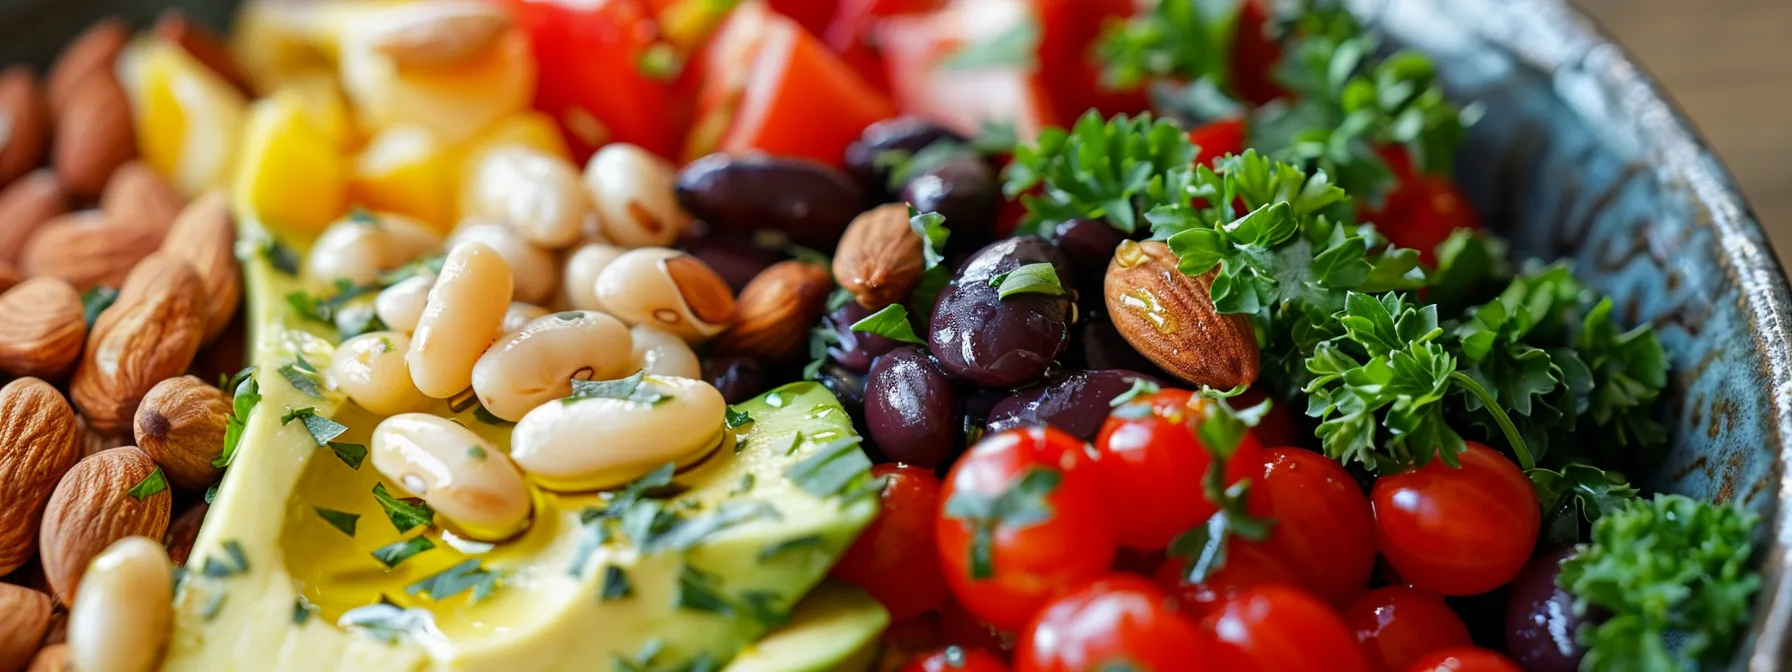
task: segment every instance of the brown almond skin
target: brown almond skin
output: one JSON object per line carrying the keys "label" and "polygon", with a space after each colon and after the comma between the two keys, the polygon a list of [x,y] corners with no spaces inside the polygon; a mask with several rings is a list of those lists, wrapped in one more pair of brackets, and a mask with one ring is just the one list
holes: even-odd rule
{"label": "brown almond skin", "polygon": [[856,217],[842,235],[833,262],[833,272],[841,287],[852,293],[859,304],[869,310],[875,311],[904,300],[920,279],[924,269],[924,242],[910,229],[907,205],[895,203],[880,206]]}
{"label": "brown almond skin", "polygon": [[82,460],[65,474],[46,507],[39,537],[40,556],[55,597],[62,605],[72,605],[82,577],[90,561],[112,543],[127,536],[142,536],[161,540],[168,528],[172,495],[168,489],[139,500],[127,493],[154,472],[156,465],[144,451],[128,446],[102,452]]}
{"label": "brown almond skin", "polygon": [[753,356],[778,361],[790,360],[806,342],[811,328],[826,310],[827,299],[833,286],[828,270],[820,265],[789,259],[768,267],[745,286],[737,301],[736,322],[711,342],[717,353]]}
{"label": "brown almond skin", "polygon": [[165,235],[187,203],[177,190],[144,162],[132,160],[118,167],[108,179],[100,200],[100,209],[108,221],[128,226],[145,228]]}
{"label": "brown almond skin", "polygon": [[152,30],[157,37],[180,46],[188,55],[217,74],[245,95],[253,95],[247,79],[224,43],[223,39],[209,28],[193,21],[180,8],[170,8],[160,13]]}
{"label": "brown almond skin", "polygon": [[128,100],[125,91],[110,70],[94,73],[82,80],[56,118],[54,149],[52,163],[59,176],[72,193],[82,196],[98,196],[114,170],[136,156],[136,143]]}
{"label": "brown almond skin", "polygon": [[50,596],[34,589],[8,584],[0,584],[0,672],[17,672],[23,669],[43,640],[49,628],[53,606]]}
{"label": "brown almond skin", "polygon": [[220,455],[226,430],[226,416],[232,409],[232,399],[222,391],[194,376],[180,376],[158,382],[144,397],[135,415],[134,434],[138,446],[160,465],[172,483],[187,490],[200,491],[214,483],[222,471],[211,464]]}
{"label": "brown almond skin", "polygon": [[728,324],[735,318],[737,307],[731,286],[699,259],[687,254],[666,259],[662,262],[667,274],[679,291],[692,313],[704,323],[717,325]]}
{"label": "brown almond skin", "polygon": [[46,92],[27,66],[12,66],[0,71],[0,126],[9,127],[4,140],[0,140],[0,188],[42,164],[50,140],[51,126]]}
{"label": "brown almond skin", "polygon": [[118,288],[130,272],[142,259],[155,252],[164,238],[159,230],[113,222],[96,209],[60,215],[41,226],[27,241],[18,263],[21,270],[30,276],[49,276],[62,278],[81,291],[100,285]]}
{"label": "brown almond skin", "polygon": [[40,650],[32,660],[27,672],[71,672],[72,668],[68,666],[68,651],[65,643],[55,643]]}
{"label": "brown almond skin", "polygon": [[35,531],[39,526],[46,504],[57,484],[79,459],[75,414],[59,391],[44,381],[33,378],[21,378],[0,389],[0,482],[5,484],[6,495],[0,502],[0,575],[6,575],[27,563],[36,548]]}
{"label": "brown almond skin", "polygon": [[118,17],[107,17],[93,24],[68,43],[52,65],[47,77],[48,101],[52,115],[59,117],[77,88],[88,76],[97,72],[111,72],[116,60],[131,36],[131,29]]}
{"label": "brown almond skin", "polygon": [[236,313],[242,290],[240,266],[234,252],[236,238],[234,221],[226,194],[219,190],[213,190],[192,201],[176,218],[161,245],[162,251],[188,261],[199,275],[204,287],[208,307],[204,343],[212,343],[229,326]]}
{"label": "brown almond skin", "polygon": [[26,278],[22,271],[14,264],[8,261],[0,260],[0,292],[7,291],[21,282]]}
{"label": "brown almond skin", "polygon": [[86,332],[81,296],[67,282],[52,277],[38,277],[23,282],[0,295],[0,371],[15,376],[28,376],[58,380],[70,371],[80,356]]}
{"label": "brown almond skin", "polygon": [[0,190],[0,262],[16,262],[30,236],[51,219],[68,211],[69,195],[52,170],[40,170],[25,175]]}
{"label": "brown almond skin", "polygon": [[1164,243],[1156,241],[1138,242],[1122,242],[1109,266],[1104,281],[1104,296],[1109,315],[1122,337],[1140,353],[1169,373],[1191,384],[1226,389],[1253,383],[1259,374],[1259,354],[1252,325],[1245,315],[1220,315],[1212,304],[1210,287],[1217,270],[1193,278],[1177,270],[1178,258]]}
{"label": "brown almond skin", "polygon": [[107,434],[129,430],[141,399],[160,381],[182,374],[193,360],[203,336],[205,313],[203,285],[189,263],[169,255],[157,253],[145,258],[126,278],[116,302],[97,319],[70,387],[70,396],[93,430]]}
{"label": "brown almond skin", "polygon": [[171,562],[176,566],[185,566],[190,556],[194,543],[209,510],[209,505],[201,501],[193,504],[171,522],[167,535],[166,544]]}
{"label": "brown almond skin", "polygon": [[120,447],[133,445],[132,429],[126,428],[123,432],[115,433],[105,433],[94,430],[90,427],[85,419],[77,415],[79,457],[82,459],[106,450]]}

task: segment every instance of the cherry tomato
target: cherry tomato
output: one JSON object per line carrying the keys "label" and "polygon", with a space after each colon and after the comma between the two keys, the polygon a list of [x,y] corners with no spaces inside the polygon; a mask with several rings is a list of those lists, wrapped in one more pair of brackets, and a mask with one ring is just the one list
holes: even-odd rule
{"label": "cherry tomato", "polygon": [[1352,627],[1365,655],[1376,668],[1388,672],[1402,672],[1429,654],[1457,647],[1472,646],[1472,641],[1466,626],[1450,607],[1436,594],[1408,587],[1390,586],[1371,591],[1356,600],[1343,613],[1345,621]]}
{"label": "cherry tomato", "polygon": [[1040,611],[1024,631],[1014,657],[1017,672],[1077,672],[1115,668],[1127,663],[1126,669],[1136,672],[1173,672],[1186,669],[1187,663],[1205,658],[1209,644],[1194,624],[1170,609],[1171,598],[1148,579],[1130,574],[1113,574],[1052,600]]}
{"label": "cherry tomato", "polygon": [[670,84],[640,67],[642,56],[656,43],[657,28],[640,0],[611,0],[595,3],[567,0],[504,0],[516,22],[529,35],[538,69],[535,107],[558,120],[577,160],[582,161],[598,147],[612,141],[628,142],[669,158],[677,156],[678,129],[682,119],[676,112]]}
{"label": "cherry tomato", "polygon": [[1425,657],[1406,669],[1406,672],[1522,672],[1521,668],[1504,656],[1495,652],[1470,646],[1465,646],[1438,652]]}
{"label": "cherry tomato", "polygon": [[1334,605],[1342,607],[1364,591],[1374,569],[1376,557],[1374,516],[1370,504],[1353,477],[1338,463],[1318,453],[1298,448],[1280,448],[1264,450],[1259,473],[1253,475],[1250,496],[1252,513],[1275,520],[1270,536],[1260,544],[1301,579],[1302,586]]}
{"label": "cherry tomato", "polygon": [[[1188,138],[1199,148],[1194,164],[1211,166],[1213,161],[1228,154],[1235,154],[1243,151],[1245,143],[1246,130],[1244,121],[1240,119],[1228,119],[1204,124],[1189,131]],[[1241,403],[1241,407],[1251,405]]]}
{"label": "cherry tomato", "polygon": [[1092,56],[1095,41],[1109,23],[1125,19],[1133,14],[1138,3],[1133,0],[1029,0],[1039,18],[1041,34],[1038,50],[1040,72],[1047,75],[1041,78],[1059,119],[1073,120],[1092,108],[1107,118],[1119,113],[1134,114],[1150,109],[1149,96],[1144,86],[1125,91],[1110,90],[1101,83],[1101,66]]}
{"label": "cherry tomato", "polygon": [[1375,224],[1385,235],[1387,230],[1403,223],[1406,219],[1413,193],[1415,169],[1409,153],[1400,144],[1377,146],[1374,150],[1386,164],[1395,181],[1383,196],[1380,205],[1373,204],[1366,198],[1358,200],[1358,215],[1360,220]]}
{"label": "cherry tomato", "polygon": [[[1178,535],[1205,521],[1218,509],[1207,499],[1201,483],[1213,458],[1194,433],[1191,424],[1200,422],[1206,400],[1187,390],[1168,389],[1125,403],[1108,417],[1097,437],[1094,470],[1105,488],[1113,534],[1125,546],[1143,549],[1163,548]],[[1261,445],[1248,433],[1228,465],[1228,484],[1250,475],[1261,465]]]}
{"label": "cherry tomato", "polygon": [[1289,587],[1270,585],[1246,589],[1221,605],[1205,622],[1217,641],[1213,668],[1231,671],[1294,672],[1367,672],[1369,668],[1350,630],[1335,612],[1316,597]]}
{"label": "cherry tomato", "polygon": [[1298,588],[1301,584],[1299,578],[1261,544],[1242,539],[1232,539],[1229,545],[1226,562],[1203,581],[1196,583],[1186,582],[1186,562],[1175,557],[1163,564],[1154,575],[1154,580],[1173,591],[1181,612],[1192,618],[1205,618],[1220,604],[1247,588],[1263,585],[1284,585]]}
{"label": "cherry tomato", "polygon": [[1486,592],[1509,582],[1530,557],[1540,528],[1541,512],[1529,481],[1512,461],[1485,445],[1469,441],[1466,452],[1459,454],[1460,468],[1453,468],[1437,459],[1423,467],[1379,479],[1371,489],[1377,544],[1394,569],[1411,585],[1446,595],[1470,595]]}
{"label": "cherry tomato", "polygon": [[1435,248],[1458,229],[1479,229],[1478,217],[1458,187],[1446,177],[1422,174],[1412,177],[1405,220],[1385,233],[1391,241],[1398,245],[1418,250],[1424,264],[1435,264]]}
{"label": "cherry tomato", "polygon": [[[1263,446],[1300,446],[1303,442],[1303,436],[1292,412],[1290,403],[1276,398],[1257,426],[1250,430]],[[1270,396],[1263,389],[1254,387],[1247,390],[1230,401],[1233,408],[1244,409],[1258,405]]]}
{"label": "cherry tomato", "polygon": [[874,40],[883,50],[892,95],[902,112],[928,118],[970,138],[979,135],[985,122],[1012,125],[1021,141],[1030,141],[1045,127],[1059,124],[1037,68],[1022,63],[971,68],[952,67],[953,57],[970,46],[984,44],[1012,33],[1022,23],[1039,19],[1027,0],[989,0],[954,3],[937,12],[890,17],[877,23]]}
{"label": "cherry tomato", "polygon": [[981,649],[952,646],[926,654],[901,668],[900,672],[1008,672],[1009,669],[1000,657]]}
{"label": "cherry tomato", "polygon": [[1060,430],[1035,426],[996,433],[973,446],[955,463],[945,480],[937,526],[937,547],[952,595],[973,614],[999,628],[1015,631],[1052,596],[1105,574],[1117,552],[1099,480],[1088,468],[1082,442]]}
{"label": "cherry tomato", "polygon": [[1265,31],[1268,21],[1268,14],[1264,6],[1266,0],[1248,0],[1241,8],[1231,52],[1234,90],[1241,99],[1253,105],[1260,105],[1284,96],[1286,92],[1276,82],[1273,74],[1282,57],[1281,48]]}
{"label": "cherry tomato", "polygon": [[832,571],[832,575],[861,587],[882,603],[895,621],[905,620],[938,608],[949,598],[933,545],[934,519],[939,506],[940,484],[931,470],[892,464],[880,464],[872,468],[873,475],[887,479],[882,495],[882,512],[860,535]]}

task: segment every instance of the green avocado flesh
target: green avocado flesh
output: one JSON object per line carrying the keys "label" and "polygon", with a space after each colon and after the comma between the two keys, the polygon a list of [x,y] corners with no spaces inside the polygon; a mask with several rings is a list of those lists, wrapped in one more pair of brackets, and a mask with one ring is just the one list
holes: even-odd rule
{"label": "green avocado flesh", "polygon": [[791,613],[789,622],[739,654],[722,672],[866,672],[876,658],[878,638],[889,623],[889,614],[879,602],[857,587],[834,579],[820,585],[800,602]]}
{"label": "green avocado flesh", "polygon": [[[298,314],[285,297],[310,288],[257,253],[243,263],[249,289],[250,349],[262,398],[249,414],[238,449],[217,494],[175,599],[176,627],[165,663],[169,670],[552,670],[716,670],[788,618],[827,624],[829,638],[871,640],[888,617],[831,588],[818,597],[825,606],[793,610],[878,512],[878,502],[848,415],[830,393],[814,383],[793,383],[732,408],[749,416],[711,456],[674,476],[672,493],[651,491],[642,507],[654,528],[632,527],[629,519],[583,523],[603,512],[614,493],[563,494],[531,488],[535,508],[530,528],[497,545],[463,540],[434,525],[421,532],[434,546],[388,569],[372,551],[419,536],[420,527],[401,534],[371,493],[380,479],[369,458],[354,469],[330,447],[319,447],[302,421],[280,422],[292,411],[308,408],[347,427],[334,443],[365,445],[379,420],[327,388],[291,383],[298,359],[325,370],[336,336],[332,328]],[[495,590],[463,589],[437,600],[425,580],[471,559],[497,579]],[[442,401],[431,412],[456,419],[507,451],[510,425],[480,421],[476,402],[456,412]],[[259,225],[244,220],[243,240],[267,238]],[[819,662],[807,667],[751,667],[740,669],[832,669]]]}

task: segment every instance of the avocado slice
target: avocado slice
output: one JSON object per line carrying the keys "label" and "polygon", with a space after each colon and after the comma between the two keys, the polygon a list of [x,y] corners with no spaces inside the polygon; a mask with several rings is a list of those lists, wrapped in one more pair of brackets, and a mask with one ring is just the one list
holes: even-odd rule
{"label": "avocado slice", "polygon": [[861,589],[841,581],[830,579],[818,586],[792,611],[789,622],[741,652],[722,672],[864,672],[870,669],[876,658],[879,637],[890,622],[889,614],[879,602]]}
{"label": "avocado slice", "polygon": [[[646,513],[604,523],[614,493],[569,495],[536,490],[533,525],[516,538],[494,546],[460,539],[435,527],[401,534],[372,493],[380,478],[369,462],[350,466],[379,419],[346,401],[308,371],[325,368],[336,338],[333,328],[299,314],[286,297],[311,288],[282,267],[280,247],[263,245],[243,262],[249,290],[250,351],[260,392],[175,598],[176,624],[165,669],[197,671],[347,669],[402,670],[663,670],[718,668],[777,624],[818,582],[878,511],[877,494],[848,416],[828,390],[810,382],[789,384],[731,409],[748,417],[710,457],[673,477],[674,496],[650,492],[634,506]],[[507,450],[510,425],[480,415],[478,405],[442,402],[431,412],[455,418]],[[372,552],[414,538],[426,538],[432,546],[389,569]],[[302,409],[347,428],[320,447]],[[272,240],[256,221],[241,216],[242,241]],[[436,600],[430,587],[451,574],[458,590]]]}

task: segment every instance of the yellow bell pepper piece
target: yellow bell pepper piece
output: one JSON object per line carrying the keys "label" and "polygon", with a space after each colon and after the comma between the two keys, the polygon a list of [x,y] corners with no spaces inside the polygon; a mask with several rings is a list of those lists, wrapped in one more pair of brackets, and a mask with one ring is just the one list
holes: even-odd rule
{"label": "yellow bell pepper piece", "polygon": [[288,95],[262,99],[251,106],[234,188],[239,208],[253,213],[266,225],[279,232],[309,238],[322,231],[346,209],[348,168],[346,160],[333,139],[317,127],[296,97]]}
{"label": "yellow bell pepper piece", "polygon": [[132,99],[132,117],[142,159],[189,197],[229,182],[248,102],[236,88],[174,44],[158,39],[147,39],[137,44],[124,59],[124,81]]}
{"label": "yellow bell pepper piece", "polygon": [[453,188],[461,154],[431,131],[418,125],[397,124],[380,131],[354,159],[350,184],[350,199],[357,204],[376,210],[399,213],[426,223],[445,233],[453,228],[455,211]]}

